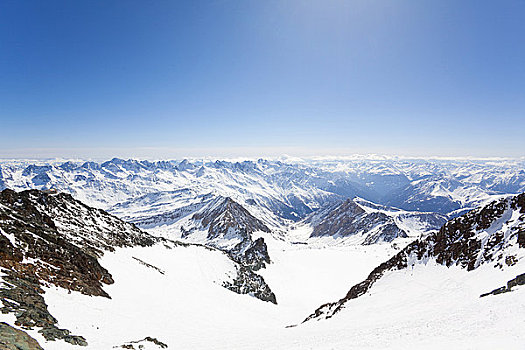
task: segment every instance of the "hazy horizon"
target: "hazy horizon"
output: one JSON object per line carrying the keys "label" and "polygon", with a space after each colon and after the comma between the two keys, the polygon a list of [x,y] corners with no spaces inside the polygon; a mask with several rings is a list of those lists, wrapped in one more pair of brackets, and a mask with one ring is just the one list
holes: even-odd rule
{"label": "hazy horizon", "polygon": [[78,162],[90,161],[101,162],[109,161],[115,159],[146,161],[180,161],[184,160],[195,161],[224,161],[235,162],[264,160],[288,162],[331,161],[364,161],[401,160],[411,161],[409,160],[464,161],[525,161],[525,156],[517,157],[483,156],[460,156],[424,155],[383,154],[375,153],[308,154],[298,155],[284,153],[280,154],[250,154],[228,155],[206,154],[194,155],[188,154],[167,153],[164,155],[145,155],[140,152],[134,152],[127,154],[110,154],[97,156],[26,156],[0,157],[0,162],[20,161],[52,163],[60,163],[69,161]]}

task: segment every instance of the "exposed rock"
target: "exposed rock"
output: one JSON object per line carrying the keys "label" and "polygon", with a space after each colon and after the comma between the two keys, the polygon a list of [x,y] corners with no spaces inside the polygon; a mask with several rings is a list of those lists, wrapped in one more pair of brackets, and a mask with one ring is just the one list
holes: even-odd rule
{"label": "exposed rock", "polygon": [[[17,318],[16,324],[26,328],[38,327],[41,334],[48,340],[63,339],[71,344],[87,345],[84,338],[70,334],[68,330],[58,328],[56,319],[50,314],[44,301],[41,285],[52,285],[94,296],[111,297],[103,290],[103,285],[113,283],[112,274],[99,264],[98,259],[105,251],[112,251],[116,247],[137,246],[149,246],[155,243],[161,243],[168,248],[186,244],[152,236],[129,224],[103,211],[86,206],[66,194],[30,190],[18,193],[11,190],[5,190],[0,193],[0,266],[3,270],[5,284],[0,289],[0,296],[3,303],[2,313],[14,313]],[[246,215],[247,211],[227,199],[224,203],[229,215],[223,216],[232,220],[213,220],[205,222],[214,227],[214,233],[222,234],[222,229],[232,230],[234,223],[240,223],[246,238],[230,252],[225,252],[236,262],[247,267],[238,268],[238,277],[229,289],[240,294],[249,293],[260,299],[275,301],[275,297],[263,278],[251,271],[261,268],[270,262],[263,238],[251,241],[251,230],[262,228],[256,218],[247,216],[236,221],[230,214],[239,213]],[[136,258],[142,264],[164,274],[162,270],[146,262]]]}
{"label": "exposed rock", "polygon": [[[262,237],[253,241],[252,234],[257,231],[270,232],[269,228],[261,221],[253,216],[243,207],[230,198],[220,197],[202,210],[193,215],[192,219],[198,222],[201,228],[207,228],[209,240],[206,244],[223,251],[234,261],[241,265],[237,267],[237,276],[233,283],[227,282],[223,285],[228,289],[240,294],[249,294],[261,300],[276,303],[275,296],[262,277],[253,272],[265,267],[267,263],[271,263],[266,244]],[[232,249],[227,243],[231,241],[240,241]]]}
{"label": "exposed rock", "polygon": [[148,336],[141,340],[128,342],[122,345],[113,347],[113,348],[132,349],[132,350],[139,349],[143,349],[146,344],[149,343],[153,344],[157,346],[157,348],[161,349],[168,348],[168,345],[162,342],[155,338],[151,337]]}
{"label": "exposed rock", "polygon": [[0,349],[5,350],[43,350],[36,340],[31,337],[25,332],[21,330],[14,328],[7,323],[1,322],[0,325]]}
{"label": "exposed rock", "polygon": [[[242,206],[234,201],[230,198],[219,197],[201,210],[193,215],[192,220],[196,221],[196,227],[207,230],[208,234],[206,244],[219,249],[225,252],[235,261],[255,271],[265,267],[267,263],[271,263],[266,244],[263,238],[259,238],[253,242],[252,233],[259,231],[270,233],[270,230],[263,222],[252,215]],[[191,234],[193,230],[184,231],[183,227],[183,236],[187,236]],[[230,241],[239,241],[232,249]]]}
{"label": "exposed rock", "polygon": [[265,268],[265,264],[271,262],[268,254],[267,247],[262,237],[261,237],[254,241],[248,240],[240,243],[231,250],[227,252],[233,260],[249,268],[254,271],[256,271],[262,268]]}
{"label": "exposed rock", "polygon": [[309,320],[323,316],[330,318],[341,309],[344,304],[348,301],[359,297],[367,293],[371,286],[387,272],[389,271],[402,269],[407,267],[407,256],[403,250],[387,261],[375,268],[368,276],[365,280],[353,286],[346,295],[345,297],[336,302],[323,304],[312,314],[306,318],[303,322],[309,321]]}
{"label": "exposed rock", "polygon": [[521,228],[519,232],[518,233],[518,241],[519,247],[524,248],[525,248],[525,228]]}
{"label": "exposed rock", "polygon": [[484,297],[490,295],[496,295],[504,293],[511,292],[513,287],[520,285],[525,285],[525,273],[524,273],[511,280],[508,281],[506,286],[503,286],[493,290],[493,291],[486,293],[480,295],[480,297]]}
{"label": "exposed rock", "polygon": [[208,239],[223,237],[232,230],[243,237],[246,237],[257,231],[270,232],[269,228],[261,221],[253,216],[242,206],[228,197],[219,197],[215,204],[213,202],[209,209],[193,214],[193,220],[200,220],[202,226],[208,229]]}
{"label": "exposed rock", "polygon": [[512,266],[516,264],[518,260],[515,255],[510,255],[505,258],[505,262],[507,266]]}
{"label": "exposed rock", "polygon": [[134,257],[131,257],[140,263],[141,264],[145,266],[153,269],[157,271],[161,274],[164,275],[165,273],[165,271],[157,267],[142,260],[138,258]]}
{"label": "exposed rock", "polygon": [[25,329],[42,328],[38,331],[48,340],[62,339],[65,341],[74,345],[88,345],[83,337],[71,335],[69,331],[65,329],[61,329],[56,326],[58,321],[49,313],[47,306],[42,295],[43,291],[38,280],[30,275],[24,275],[14,271],[3,269],[2,270],[4,284],[0,289],[0,297],[4,306],[0,309],[2,313],[14,313],[16,317],[15,325],[19,326]]}
{"label": "exposed rock", "polygon": [[318,211],[305,220],[306,223],[310,223],[313,227],[311,237],[329,236],[336,237],[362,236],[362,243],[366,245],[382,242],[390,242],[399,237],[408,237],[407,232],[398,225],[398,221],[409,220],[418,221],[424,229],[426,231],[436,230],[447,221],[442,215],[433,213],[419,213],[405,212],[395,208],[386,207],[369,202],[359,198],[354,198]]}
{"label": "exposed rock", "polygon": [[255,273],[249,269],[241,265],[237,266],[237,275],[233,282],[224,282],[223,286],[230,290],[240,294],[250,294],[259,299],[264,301],[268,301],[277,304],[277,301],[275,295],[266,283],[263,277]]}
{"label": "exposed rock", "polygon": [[509,290],[513,287],[519,285],[524,285],[525,283],[525,273],[520,275],[519,275],[515,278],[507,282],[507,289],[509,289]]}

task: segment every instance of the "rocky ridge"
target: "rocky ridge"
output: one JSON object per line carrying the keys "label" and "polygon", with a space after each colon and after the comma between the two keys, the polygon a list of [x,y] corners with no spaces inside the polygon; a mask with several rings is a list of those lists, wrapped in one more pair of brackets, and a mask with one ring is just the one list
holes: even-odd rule
{"label": "rocky ridge", "polygon": [[413,264],[422,263],[433,260],[440,264],[447,266],[457,265],[469,271],[473,270],[484,264],[492,264],[496,268],[503,268],[507,265],[513,265],[519,260],[524,258],[525,222],[525,193],[496,201],[449,221],[437,232],[429,234],[426,238],[416,240],[390,259],[374,269],[365,280],[353,286],[345,297],[336,302],[324,304],[302,322],[314,319],[329,318],[344,308],[349,301],[357,298],[368,292],[372,285],[389,271],[404,269]]}
{"label": "rocky ridge", "polygon": [[126,246],[150,246],[156,242],[155,238],[137,229],[134,225],[125,223],[100,210],[88,207],[75,200],[68,194],[53,194],[35,190],[24,191],[19,193],[6,189],[0,193],[0,261],[3,283],[0,289],[0,295],[3,303],[2,312],[16,314],[16,325],[27,329],[40,328],[39,332],[48,340],[62,339],[74,345],[87,345],[84,337],[71,335],[69,331],[55,326],[58,322],[49,312],[43,297],[43,286],[53,285],[72,291],[94,296],[110,297],[103,289],[104,284],[114,283],[110,272],[99,264],[98,259],[105,251]]}
{"label": "rocky ridge", "polygon": [[12,327],[6,323],[2,322],[0,324],[0,349],[5,350],[43,350],[36,340],[31,337],[25,332]]}

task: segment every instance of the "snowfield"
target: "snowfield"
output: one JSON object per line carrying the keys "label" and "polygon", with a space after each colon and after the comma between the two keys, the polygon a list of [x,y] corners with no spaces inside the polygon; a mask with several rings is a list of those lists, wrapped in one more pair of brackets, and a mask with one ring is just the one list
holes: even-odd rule
{"label": "snowfield", "polygon": [[[523,349],[525,320],[525,288],[519,286],[511,293],[480,298],[480,294],[490,291],[523,272],[523,263],[508,268],[503,271],[485,265],[472,272],[459,268],[447,268],[430,262],[425,265],[417,265],[412,269],[390,272],[373,286],[369,294],[348,303],[344,309],[329,320],[300,323],[316,306],[343,296],[350,286],[364,279],[372,268],[388,258],[393,252],[390,245],[315,248],[269,239],[269,249],[274,261],[262,274],[277,295],[278,305],[261,301],[248,295],[238,295],[222,287],[220,283],[234,275],[234,266],[224,254],[198,246],[166,248],[161,245],[145,248],[122,248],[113,253],[106,253],[100,263],[111,271],[116,282],[104,288],[113,298],[91,297],[57,288],[47,288],[45,298],[51,312],[59,321],[59,325],[85,337],[89,344],[88,349],[109,349],[128,342],[153,337],[175,349],[401,349],[414,348],[437,349],[492,349],[496,348]],[[35,330],[30,333],[46,349],[79,349],[62,341],[46,342]],[[141,263],[135,258],[159,268],[164,274]],[[11,315],[2,315],[2,320],[13,321]]]}

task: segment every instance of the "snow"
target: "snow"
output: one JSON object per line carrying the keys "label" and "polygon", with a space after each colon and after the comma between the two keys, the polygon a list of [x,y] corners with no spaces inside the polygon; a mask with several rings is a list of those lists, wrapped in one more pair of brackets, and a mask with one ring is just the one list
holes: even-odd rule
{"label": "snow", "polygon": [[[161,245],[145,248],[122,248],[113,253],[106,253],[100,263],[112,272],[115,283],[104,288],[113,299],[87,296],[57,288],[46,288],[45,298],[51,312],[59,321],[59,326],[71,330],[73,334],[85,336],[89,344],[88,349],[106,349],[149,336],[168,344],[170,349],[404,349],[411,348],[440,349],[491,349],[498,348],[519,349],[525,340],[522,330],[525,325],[525,287],[516,287],[512,293],[479,298],[480,294],[493,290],[523,271],[523,263],[501,270],[486,265],[470,272],[457,267],[448,268],[432,263],[415,265],[412,269],[390,272],[375,284],[367,295],[347,303],[344,309],[329,320],[302,322],[320,304],[342,298],[352,285],[364,279],[371,269],[393,253],[389,245],[316,248],[268,239],[268,246],[273,262],[262,274],[277,296],[278,305],[261,301],[248,295],[238,295],[220,286],[223,281],[231,279],[235,273],[234,265],[223,253],[197,246],[166,248]],[[62,341],[47,342],[34,330],[29,332],[46,349],[78,349]],[[142,264],[136,258],[163,270],[165,274]],[[12,315],[4,315],[1,319],[13,321]]]}
{"label": "snow", "polygon": [[417,265],[411,270],[391,272],[374,285],[369,294],[348,303],[344,309],[329,320],[319,321],[302,327],[309,330],[313,341],[321,336],[328,345],[320,348],[373,349],[403,349],[412,348],[435,349],[491,349],[498,348],[521,349],[524,343],[522,330],[525,325],[525,289],[521,287],[510,293],[482,298],[478,296],[501,285],[523,271],[517,268],[502,273],[489,267],[470,272],[457,267],[447,268],[436,264],[430,263],[426,265]]}
{"label": "snow", "polygon": [[[265,160],[236,162],[218,161],[163,161],[155,162],[115,159],[102,163],[86,163],[76,160],[64,166],[58,161],[38,161],[20,160],[0,161],[0,177],[7,187],[17,190],[32,188],[53,188],[70,193],[87,204],[106,209],[126,202],[126,213],[114,207],[116,215],[131,215],[137,207],[132,202],[144,196],[183,190],[190,190],[196,192],[190,198],[211,193],[231,198],[243,205],[250,199],[256,199],[261,205],[247,207],[257,217],[275,223],[276,219],[269,214],[282,205],[294,207],[292,198],[298,199],[305,205],[313,209],[323,206],[334,200],[340,200],[358,194],[375,201],[389,198],[378,198],[378,193],[389,195],[388,190],[398,194],[410,185],[409,193],[401,193],[403,200],[393,196],[391,205],[411,204],[404,201],[410,198],[416,199],[442,198],[465,207],[475,207],[500,195],[525,191],[525,163],[521,160],[477,160],[405,159],[397,157],[350,157],[346,159],[305,159],[299,162],[291,161],[287,163]],[[169,203],[165,201],[150,209],[154,215],[169,210]],[[33,181],[36,175],[48,175],[50,182]],[[48,167],[31,168],[36,165]],[[458,208],[445,208],[450,211]]]}
{"label": "snow", "polygon": [[[212,348],[249,348],[250,344],[258,349],[259,336],[288,331],[287,326],[298,322],[311,310],[321,303],[344,294],[349,286],[365,277],[370,269],[388,256],[388,252],[381,247],[363,249],[359,247],[326,249],[299,247],[277,240],[268,240],[268,246],[274,261],[262,274],[277,295],[278,305],[261,301],[248,295],[238,295],[222,287],[222,282],[231,279],[235,274],[234,264],[223,253],[198,246],[165,248],[161,245],[147,248],[122,248],[113,253],[106,253],[100,263],[112,273],[115,283],[104,288],[113,299],[86,296],[75,292],[71,293],[59,288],[46,288],[45,298],[51,312],[59,321],[59,326],[69,329],[72,333],[86,337],[90,349],[104,349],[149,336],[154,337],[174,348],[208,349]],[[64,342],[47,342],[35,331],[29,332],[44,346],[59,350],[76,348]],[[162,270],[164,274],[140,263],[137,258]]]}
{"label": "snow", "polygon": [[[482,298],[478,296],[501,286],[524,271],[523,249],[515,247],[511,252],[520,259],[517,265],[500,270],[486,264],[471,272],[457,267],[447,268],[430,261],[405,270],[389,272],[373,286],[367,294],[346,304],[343,310],[328,320],[300,323],[319,306],[342,298],[353,285],[365,279],[372,269],[400,250],[390,243],[360,247],[361,237],[334,238],[328,237],[309,238],[313,227],[278,217],[274,211],[282,205],[291,205],[290,195],[309,208],[318,208],[345,198],[348,188],[329,191],[343,180],[362,185],[372,193],[390,178],[404,179],[403,186],[412,186],[407,201],[429,200],[438,195],[470,208],[513,192],[524,190],[523,160],[412,160],[372,156],[343,159],[282,159],[290,164],[268,161],[234,163],[199,161],[155,163],[113,160],[102,170],[77,167],[72,170],[61,169],[59,162],[11,161],[0,164],[5,185],[18,190],[40,186],[31,182],[32,176],[22,174],[27,166],[33,164],[50,165],[51,185],[95,206],[112,209],[114,214],[127,219],[140,220],[166,215],[166,220],[151,223],[147,228],[152,234],[180,239],[180,227],[188,224],[194,213],[218,196],[229,196],[272,228],[273,234],[258,232],[252,237],[264,236],[272,263],[259,272],[276,295],[278,305],[259,300],[249,295],[238,295],[222,287],[223,281],[231,281],[236,275],[235,265],[224,253],[199,246],[166,248],[162,245],[144,248],[120,248],[103,256],[99,263],[111,272],[115,283],[104,287],[112,298],[92,297],[54,287],[46,287],[45,299],[51,314],[59,320],[59,326],[86,338],[91,350],[107,349],[150,336],[168,344],[170,349],[457,349],[522,349],[525,342],[525,286],[516,287],[513,292]],[[378,210],[393,217],[412,238],[395,240],[398,248],[407,244],[423,230],[421,222],[408,216],[411,212],[399,209],[371,208],[376,205],[363,199],[356,199],[366,211]],[[79,349],[62,341],[47,342],[34,329],[30,333],[46,349]],[[192,242],[210,244],[203,228],[188,236]],[[14,314],[0,314],[0,320],[14,325]],[[218,247],[236,243],[226,239],[215,242]],[[501,228],[501,221],[480,236]],[[183,213],[170,221],[170,215],[178,210]],[[76,180],[80,174],[90,180]]]}

